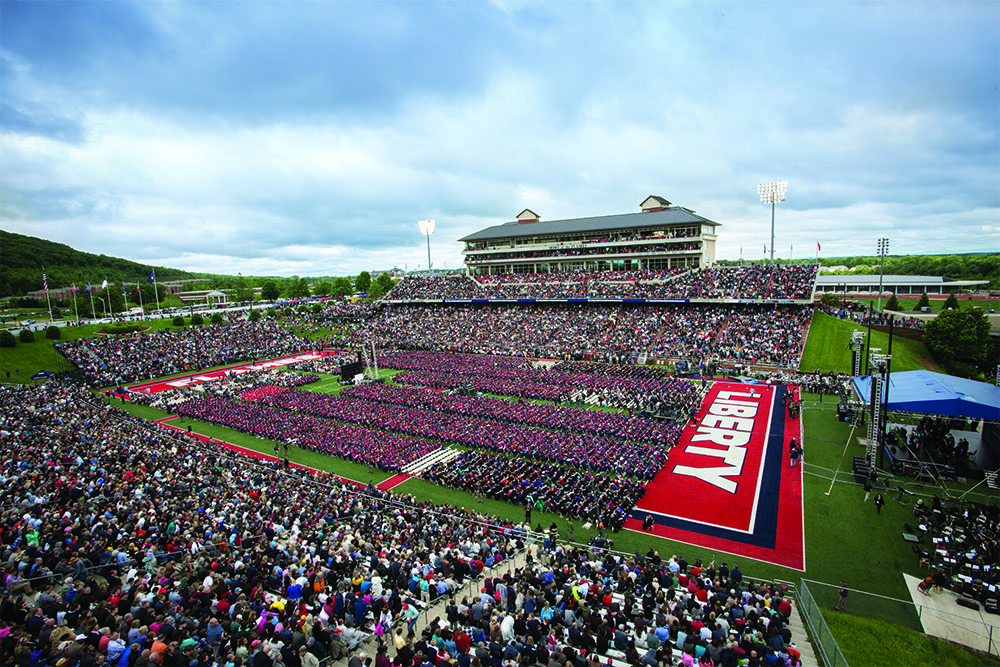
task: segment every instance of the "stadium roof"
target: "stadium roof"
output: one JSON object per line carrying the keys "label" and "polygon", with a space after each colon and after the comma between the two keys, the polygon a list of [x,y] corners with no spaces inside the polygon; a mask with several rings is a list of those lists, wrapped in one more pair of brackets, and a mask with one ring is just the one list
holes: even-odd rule
{"label": "stadium roof", "polygon": [[706,224],[716,226],[720,224],[705,218],[684,207],[672,207],[663,210],[582,218],[524,223],[513,221],[489,227],[462,238],[458,241],[472,241],[516,237],[538,236],[559,234],[640,228],[682,224]]}
{"label": "stadium roof", "polygon": [[[888,385],[888,409],[902,411],[990,420],[1000,420],[1000,388],[989,384],[925,370],[891,373]],[[871,376],[853,377],[854,386],[864,401],[868,404],[871,394]]]}

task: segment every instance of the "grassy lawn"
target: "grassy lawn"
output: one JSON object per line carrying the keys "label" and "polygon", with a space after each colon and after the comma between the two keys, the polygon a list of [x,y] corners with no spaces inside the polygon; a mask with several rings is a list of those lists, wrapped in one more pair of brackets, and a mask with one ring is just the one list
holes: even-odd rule
{"label": "grassy lawn", "polygon": [[823,609],[823,614],[849,665],[905,665],[909,667],[946,665],[957,667],[995,665],[997,660],[975,654],[908,628],[888,622],[855,617],[851,615]]}
{"label": "grassy lawn", "polygon": [[[849,347],[851,333],[855,330],[868,331],[862,325],[852,322],[838,319],[824,313],[816,312],[813,317],[808,338],[800,365],[800,371],[809,372],[819,369],[823,371],[851,372]],[[895,335],[893,341],[892,371],[927,370],[941,372],[941,368],[931,359],[926,347],[922,342],[910,340]],[[881,348],[883,353],[888,353],[888,334],[872,330],[872,348]]]}

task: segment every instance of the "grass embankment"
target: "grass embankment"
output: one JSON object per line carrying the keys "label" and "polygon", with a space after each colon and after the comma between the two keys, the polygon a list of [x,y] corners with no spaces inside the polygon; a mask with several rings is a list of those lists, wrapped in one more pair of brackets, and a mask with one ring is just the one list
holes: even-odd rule
{"label": "grass embankment", "polygon": [[[58,372],[71,370],[72,366],[55,348],[52,340],[45,339],[45,330],[34,332],[36,340],[30,343],[23,343],[19,340],[14,348],[0,348],[0,377],[5,381],[27,383],[33,374],[41,370],[46,370]],[[64,341],[93,337],[107,325],[101,324],[86,324],[88,325],[60,327],[60,341]],[[171,317],[157,320],[136,322],[151,331],[178,328],[173,325]],[[5,376],[8,370],[11,375],[9,379]],[[187,318],[187,326],[191,326]]]}
{"label": "grass embankment", "polygon": [[823,614],[848,664],[853,665],[867,665],[919,667],[926,666],[975,667],[998,664],[995,659],[978,655],[910,629],[889,622],[860,618],[851,615],[824,609]]}
{"label": "grass embankment", "polygon": [[[815,312],[800,365],[800,370],[804,372],[820,371],[851,372],[851,357],[849,349],[851,333],[856,330],[867,331],[867,328],[854,322],[838,319],[824,313]],[[940,367],[932,360],[926,347],[922,342],[894,336],[892,354],[892,371],[927,370],[942,372]],[[872,330],[871,348],[881,348],[882,353],[888,353],[888,334]]]}

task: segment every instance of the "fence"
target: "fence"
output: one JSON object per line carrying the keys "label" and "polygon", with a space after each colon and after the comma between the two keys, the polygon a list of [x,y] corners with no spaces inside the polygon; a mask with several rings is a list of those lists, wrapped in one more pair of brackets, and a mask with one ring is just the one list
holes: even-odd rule
{"label": "fence", "polygon": [[[885,620],[945,640],[996,656],[1000,656],[1000,625],[991,623],[993,617],[973,612],[964,612],[954,603],[958,596],[950,591],[937,592],[927,596],[916,596],[918,601],[905,600],[849,588],[850,594],[850,613],[872,619]],[[828,609],[837,595],[837,586],[809,579],[808,583],[818,589],[812,599],[814,604],[826,604]],[[903,575],[909,588],[915,591],[919,580],[909,575]]]}
{"label": "fence", "polygon": [[848,664],[839,647],[822,614],[821,609],[812,595],[804,579],[802,579],[796,589],[796,600],[801,614],[809,630],[812,642],[818,651],[825,667],[847,667]]}

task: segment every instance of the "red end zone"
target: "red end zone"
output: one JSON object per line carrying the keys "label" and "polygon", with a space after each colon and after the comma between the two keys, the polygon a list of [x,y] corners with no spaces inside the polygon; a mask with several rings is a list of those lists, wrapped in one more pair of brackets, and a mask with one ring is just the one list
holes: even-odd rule
{"label": "red end zone", "polygon": [[647,486],[647,492],[625,525],[629,529],[641,531],[643,520],[652,517],[654,524],[650,532],[668,538],[802,570],[804,566],[801,467],[790,468],[789,444],[792,437],[801,442],[800,420],[788,418],[783,398],[797,398],[797,390],[781,386],[716,383],[710,390],[693,424],[688,426],[665,467]]}

